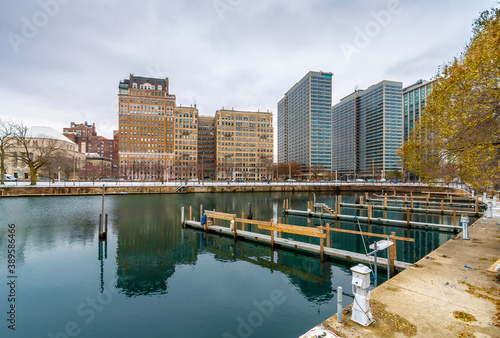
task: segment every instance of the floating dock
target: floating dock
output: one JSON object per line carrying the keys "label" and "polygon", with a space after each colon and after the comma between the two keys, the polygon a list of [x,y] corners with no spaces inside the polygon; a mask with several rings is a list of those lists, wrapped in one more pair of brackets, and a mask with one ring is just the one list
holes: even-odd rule
{"label": "floating dock", "polygon": [[[375,264],[374,257],[363,254],[329,247],[329,231],[337,231],[343,229],[338,229],[326,227],[313,228],[270,222],[237,218],[235,214],[230,214],[206,210],[203,213],[207,219],[204,224],[198,221],[192,220],[192,208],[190,208],[189,216],[190,220],[184,220],[184,208],[181,210],[182,225],[191,228],[207,232],[219,234],[237,239],[241,239],[269,245],[273,249],[276,247],[302,251],[314,254],[319,254],[321,260],[326,256],[369,264]],[[391,251],[389,257],[389,261],[385,258],[377,258],[377,265],[386,268],[389,266],[393,275],[394,269],[401,271],[411,266],[411,263],[396,261],[396,246],[391,246]],[[313,244],[291,239],[282,238],[282,232],[320,238],[320,245]],[[344,230],[351,233],[369,236],[383,237],[395,242],[396,240],[414,241],[413,239],[395,236],[394,233],[389,236],[380,234],[364,233],[360,233],[355,231]],[[245,230],[245,224],[250,224],[257,225],[259,229],[270,231],[270,235]],[[229,227],[215,224],[217,219],[231,222]],[[324,239],[327,239],[327,246],[324,245]],[[240,223],[240,229],[237,228]]]}

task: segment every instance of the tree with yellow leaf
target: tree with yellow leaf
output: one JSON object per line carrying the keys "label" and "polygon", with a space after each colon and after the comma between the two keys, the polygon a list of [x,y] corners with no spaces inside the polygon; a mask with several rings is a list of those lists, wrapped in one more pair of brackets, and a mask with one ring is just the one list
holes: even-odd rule
{"label": "tree with yellow leaf", "polygon": [[421,118],[409,139],[399,151],[405,170],[413,172],[429,183],[440,181],[450,182],[458,179],[476,189],[483,190],[489,186],[500,184],[500,9],[493,8],[482,13],[475,23],[473,29],[474,34],[469,44],[461,55],[442,68],[432,86],[432,90]]}

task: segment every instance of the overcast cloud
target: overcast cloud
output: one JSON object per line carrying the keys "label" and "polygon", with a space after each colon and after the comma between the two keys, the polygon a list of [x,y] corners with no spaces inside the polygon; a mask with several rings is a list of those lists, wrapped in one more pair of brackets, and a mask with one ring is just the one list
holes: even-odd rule
{"label": "overcast cloud", "polygon": [[492,6],[495,1],[471,0],[374,1],[322,0],[194,0],[105,1],[61,0],[22,1],[4,0],[0,5],[0,99],[0,118],[22,120],[29,126],[40,125],[52,126],[60,131],[71,122],[95,122],[100,135],[111,137],[113,129],[117,129],[117,84],[131,73],[139,76],[168,77],[170,81],[170,92],[176,95],[178,105],[188,106],[196,103],[201,115],[213,115],[221,107],[243,110],[273,111],[276,120],[277,103],[286,91],[311,70],[333,72],[333,105],[358,87],[363,89],[384,79],[402,81],[405,87],[420,79],[430,79],[436,74],[438,67],[459,54],[471,37],[471,25],[480,12]]}

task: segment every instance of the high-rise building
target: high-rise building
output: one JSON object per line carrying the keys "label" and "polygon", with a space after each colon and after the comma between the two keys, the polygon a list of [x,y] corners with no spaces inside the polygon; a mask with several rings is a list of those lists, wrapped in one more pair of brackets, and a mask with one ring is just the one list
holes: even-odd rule
{"label": "high-rise building", "polygon": [[121,176],[130,179],[166,179],[172,170],[174,146],[174,119],[175,95],[169,94],[169,83],[168,78],[163,79],[135,76],[131,74],[129,78],[119,82],[119,108],[118,153]]}
{"label": "high-rise building", "polygon": [[340,100],[340,102],[332,107],[332,169],[339,177],[343,175],[354,177],[357,170],[357,147],[358,143],[357,134],[357,120],[359,105],[359,96],[360,90],[355,92]]}
{"label": "high-rise building", "polygon": [[215,118],[212,116],[198,116],[198,163],[201,164],[199,177],[202,179],[215,179],[216,157],[216,137]]}
{"label": "high-rise building", "polygon": [[174,161],[173,174],[175,178],[186,179],[193,179],[198,177],[198,163],[197,159],[198,151],[198,111],[196,107],[175,107],[174,112]]}
{"label": "high-rise building", "polygon": [[263,112],[236,111],[223,109],[216,112],[215,118],[217,171],[216,175],[218,179],[246,179],[259,180],[265,178],[269,178],[272,173],[273,159],[273,132],[272,113]]}
{"label": "high-rise building", "polygon": [[365,90],[358,90],[345,98],[339,103],[332,107],[333,130],[332,147],[333,166],[331,171],[337,171],[343,175],[349,175],[353,173],[359,177],[384,178],[387,171],[400,170],[401,166],[397,152],[398,147],[402,144],[401,122],[402,118],[402,83],[386,80],[371,86]]}
{"label": "high-rise building", "polygon": [[296,161],[304,165],[303,171],[306,176],[309,172],[309,168],[314,166],[330,172],[332,155],[331,148],[331,134],[332,130],[331,117],[332,73],[311,71],[292,87],[278,103],[278,162],[285,163]]}
{"label": "high-rise building", "polygon": [[424,108],[427,97],[429,95],[433,81],[427,81],[421,79],[414,84],[403,89],[403,141],[408,140],[410,134],[414,127],[416,123],[419,119]]}

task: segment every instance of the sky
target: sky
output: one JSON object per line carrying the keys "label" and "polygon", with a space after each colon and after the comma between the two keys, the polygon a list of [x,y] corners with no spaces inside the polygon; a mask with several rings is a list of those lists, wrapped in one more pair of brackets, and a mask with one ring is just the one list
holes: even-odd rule
{"label": "sky", "polygon": [[118,125],[118,83],[132,75],[170,79],[170,94],[176,95],[176,105],[189,106],[196,104],[201,115],[213,115],[221,108],[240,110],[273,112],[275,129],[277,121],[277,103],[289,89],[310,71],[325,71],[333,73],[332,105],[358,88],[364,89],[383,80],[401,81],[406,87],[421,79],[429,80],[437,74],[438,68],[460,54],[471,38],[471,27],[480,12],[494,5],[495,0],[364,0],[169,0],[127,1],[61,0],[17,1],[5,0],[0,5],[0,118],[22,121],[28,126],[52,126],[60,132],[72,122],[96,123],[98,134],[110,138]]}

